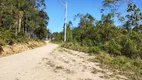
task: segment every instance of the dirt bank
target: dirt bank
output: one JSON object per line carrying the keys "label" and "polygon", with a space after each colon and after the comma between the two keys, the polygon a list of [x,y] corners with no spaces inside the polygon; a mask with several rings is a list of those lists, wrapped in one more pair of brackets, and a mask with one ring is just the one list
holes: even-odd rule
{"label": "dirt bank", "polygon": [[45,45],[47,43],[40,41],[28,41],[30,42],[22,43],[17,43],[12,45],[8,45],[0,47],[0,57],[1,57],[5,56],[10,55],[21,52],[35,48],[41,46]]}

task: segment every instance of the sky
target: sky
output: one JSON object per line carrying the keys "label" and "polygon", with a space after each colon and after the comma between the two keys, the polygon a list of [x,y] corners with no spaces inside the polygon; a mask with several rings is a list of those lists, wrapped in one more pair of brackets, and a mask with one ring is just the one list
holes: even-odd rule
{"label": "sky", "polygon": [[[63,30],[64,19],[65,11],[65,7],[63,5],[62,6],[60,2],[65,1],[69,2],[68,3],[68,21],[72,21],[73,22],[73,26],[77,26],[78,24],[79,23],[75,20],[74,22],[74,16],[79,13],[85,14],[88,13],[92,15],[93,15],[93,17],[97,20],[99,20],[101,17],[100,8],[101,10],[102,2],[104,0],[45,0],[46,6],[47,7],[46,10],[47,13],[50,19],[49,18],[49,23],[47,27],[52,33],[55,32],[59,32]],[[126,12],[127,4],[123,4],[120,8],[119,11],[122,12],[122,15],[126,15]],[[142,0],[133,0],[134,3],[137,4],[137,8],[138,6],[141,10],[142,8]],[[117,22],[116,24],[120,24],[119,23],[120,22],[114,21]]]}

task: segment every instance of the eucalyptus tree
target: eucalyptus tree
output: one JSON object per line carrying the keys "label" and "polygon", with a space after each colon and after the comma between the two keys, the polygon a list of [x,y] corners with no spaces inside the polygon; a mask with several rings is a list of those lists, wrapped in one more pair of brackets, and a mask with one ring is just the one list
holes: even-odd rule
{"label": "eucalyptus tree", "polygon": [[131,0],[103,0],[102,3],[102,10],[101,8],[102,11],[106,10],[110,10],[111,12],[116,13],[118,11],[119,7],[125,3],[129,3],[133,1]]}
{"label": "eucalyptus tree", "polygon": [[37,37],[35,36],[37,36],[35,32],[36,32],[36,31],[41,29],[40,27],[44,27],[45,28],[41,28],[43,29],[41,30],[46,29],[47,23],[48,25],[48,22],[49,18],[47,14],[44,10],[46,6],[44,2],[44,0],[30,0],[30,4],[28,9],[27,7],[25,10],[24,21],[23,19],[24,23],[24,29],[23,27],[24,32],[28,34],[30,39],[31,37],[35,38]]}
{"label": "eucalyptus tree", "polygon": [[7,29],[12,27],[9,26],[12,25],[13,22],[14,24],[13,19],[14,21],[14,17],[13,14],[14,16],[14,11],[16,8],[17,7],[13,6],[14,2],[13,0],[7,0],[9,1],[5,0],[1,0],[0,3],[0,26]]}
{"label": "eucalyptus tree", "polygon": [[114,15],[113,13],[108,13],[107,15],[103,14],[101,18],[102,24],[107,25],[105,26],[109,25],[113,25],[114,23],[114,19],[113,21]]}
{"label": "eucalyptus tree", "polygon": [[140,12],[140,8],[137,8],[136,4],[129,3],[128,6],[127,11],[129,14],[125,16],[128,18],[128,23],[130,24],[130,28],[132,26],[135,28],[133,29],[139,30],[138,25],[139,27],[139,22],[142,21],[142,12]]}
{"label": "eucalyptus tree", "polygon": [[112,13],[113,13],[114,16],[116,20],[124,24],[125,20],[125,16],[120,15],[122,14],[119,10],[120,7],[125,4],[127,5],[128,4],[133,1],[131,0],[103,0],[102,3],[101,13],[105,14]]}
{"label": "eucalyptus tree", "polygon": [[79,18],[80,19],[79,26],[80,27],[87,27],[85,28],[91,27],[94,23],[95,19],[92,15],[88,14],[84,15],[79,13],[76,15],[75,14],[75,19]]}
{"label": "eucalyptus tree", "polygon": [[42,30],[44,29],[47,30],[46,27],[48,23],[49,18],[46,12],[44,11],[46,7],[44,0],[0,0],[0,28],[4,28],[6,30],[10,30],[13,34],[14,32],[16,36],[22,33],[24,33],[26,36],[28,33],[29,37],[33,35],[36,36],[34,33],[35,31],[40,30],[36,28],[45,27]]}

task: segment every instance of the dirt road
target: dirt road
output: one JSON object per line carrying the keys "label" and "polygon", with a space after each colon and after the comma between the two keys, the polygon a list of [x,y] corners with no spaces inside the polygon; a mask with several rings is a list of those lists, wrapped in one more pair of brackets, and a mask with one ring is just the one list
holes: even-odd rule
{"label": "dirt road", "polygon": [[125,77],[118,75],[113,75],[113,72],[112,72],[108,70],[102,70],[99,66],[98,67],[99,63],[95,63],[88,60],[95,57],[89,56],[87,54],[75,51],[65,49],[61,48],[58,48],[58,45],[50,43],[46,44],[48,45],[42,47],[27,51],[21,53],[6,57],[0,58],[0,80],[124,80],[125,78]]}

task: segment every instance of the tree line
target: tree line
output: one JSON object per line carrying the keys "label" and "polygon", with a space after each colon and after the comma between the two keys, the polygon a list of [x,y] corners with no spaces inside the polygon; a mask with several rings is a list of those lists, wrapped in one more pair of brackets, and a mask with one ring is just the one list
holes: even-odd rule
{"label": "tree line", "polygon": [[[78,13],[80,14],[75,15],[75,19],[77,18],[80,20],[78,26],[77,26],[73,28],[72,25],[73,25],[71,21],[67,24],[67,41],[63,46],[67,48],[72,48],[70,49],[78,50],[86,52],[93,52],[95,53],[100,51],[104,51],[115,56],[117,55],[120,56],[125,56],[131,58],[142,58],[142,32],[141,34],[142,28],[141,22],[142,20],[142,11],[141,13],[140,8],[137,7],[136,4],[129,2],[128,4],[128,8],[126,9],[127,13],[127,15],[123,17],[123,15],[122,17],[118,11],[117,12],[118,7],[115,6],[115,3],[122,3],[120,2],[124,0],[103,0],[103,8],[101,11],[102,13],[101,20],[96,20],[92,15],[88,14],[84,14]],[[53,33],[54,41],[63,41],[64,30],[61,32],[57,32]],[[116,26],[114,20],[116,17],[121,23],[122,21],[121,26]],[[107,13],[103,13],[104,9],[109,8],[107,7],[111,7],[111,11],[110,11],[106,14]]]}
{"label": "tree line", "polygon": [[44,0],[0,0],[0,45],[9,44],[14,42],[15,41],[19,41],[19,42],[26,39],[42,39],[46,38],[47,34],[49,34],[49,30],[46,29],[47,23],[48,25],[49,18],[48,14],[45,11],[46,6]]}

